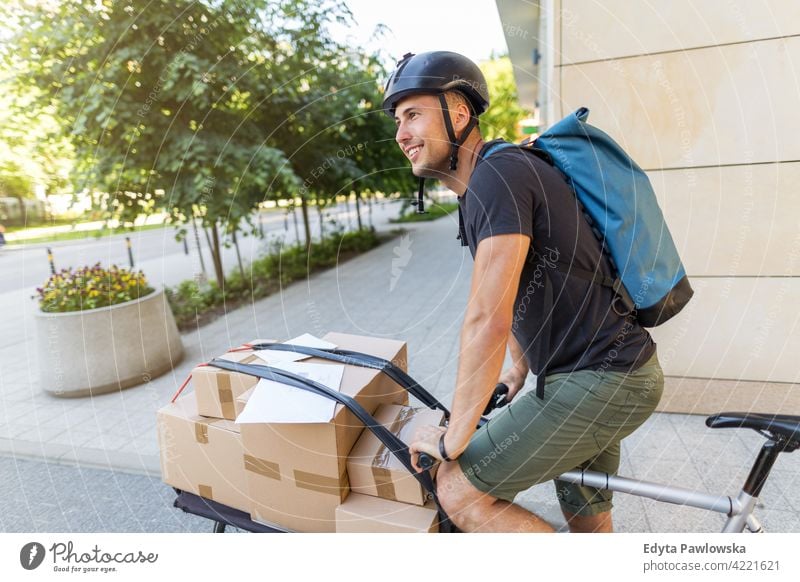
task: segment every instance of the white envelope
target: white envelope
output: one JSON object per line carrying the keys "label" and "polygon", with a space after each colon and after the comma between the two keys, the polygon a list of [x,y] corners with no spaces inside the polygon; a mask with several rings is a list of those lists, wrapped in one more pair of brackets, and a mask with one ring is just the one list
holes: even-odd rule
{"label": "white envelope", "polygon": [[[323,396],[295,387],[269,380],[261,379],[256,386],[245,407],[235,421],[240,424],[257,423],[325,423],[332,420],[337,402]],[[308,378],[339,392],[344,370],[344,365],[313,364],[298,362],[278,362],[270,365]]]}

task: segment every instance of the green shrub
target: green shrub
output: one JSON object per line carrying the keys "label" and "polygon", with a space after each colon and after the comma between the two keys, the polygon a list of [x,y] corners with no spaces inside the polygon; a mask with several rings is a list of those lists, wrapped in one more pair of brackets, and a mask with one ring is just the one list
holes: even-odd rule
{"label": "green shrub", "polygon": [[234,309],[240,305],[269,295],[281,287],[305,278],[316,271],[331,267],[353,255],[365,252],[379,245],[382,241],[372,228],[349,232],[335,231],[321,242],[313,242],[310,249],[298,245],[286,246],[276,243],[271,246],[268,253],[246,267],[244,275],[237,269],[226,277],[224,291],[215,282],[201,287],[194,281],[185,281],[174,287],[166,290],[168,300],[179,328],[184,329],[208,322],[224,309]]}

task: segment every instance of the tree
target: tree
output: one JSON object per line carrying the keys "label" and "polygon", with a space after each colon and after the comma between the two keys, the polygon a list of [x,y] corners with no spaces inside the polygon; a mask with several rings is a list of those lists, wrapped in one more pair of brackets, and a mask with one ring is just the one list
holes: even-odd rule
{"label": "tree", "polygon": [[[378,82],[386,76],[373,59],[347,49],[331,40],[326,27],[333,20],[346,21],[350,14],[338,2],[306,0],[262,1],[216,0],[154,0],[148,3],[68,0],[61,3],[19,1],[3,8],[4,16],[19,31],[3,48],[4,61],[17,70],[15,89],[21,96],[35,83],[38,109],[52,108],[63,123],[75,148],[76,162],[72,177],[77,189],[87,188],[107,193],[105,202],[110,215],[129,222],[140,213],[165,208],[177,224],[199,217],[208,230],[218,281],[223,281],[220,229],[233,236],[263,200],[301,197],[304,209],[307,201],[323,201],[363,174],[373,174],[376,168],[359,166],[347,151],[352,141],[352,128],[362,126],[378,101]],[[391,157],[394,144],[381,142],[378,148]],[[380,164],[380,154],[359,159]]]}
{"label": "tree", "polygon": [[[21,199],[34,197],[36,184],[42,186],[47,194],[67,185],[73,155],[69,142],[61,133],[61,129],[51,110],[38,111],[31,107],[37,89],[31,86],[26,95],[22,96],[16,108],[9,93],[0,93],[0,195],[11,196]],[[7,87],[11,75],[7,70],[0,73],[0,82]]]}
{"label": "tree", "polygon": [[513,66],[508,56],[502,56],[483,62],[479,65],[487,81],[490,94],[490,108],[481,117],[480,122],[483,136],[486,141],[498,138],[502,138],[511,141],[517,141],[519,122],[529,116],[529,113],[520,107],[513,72]]}
{"label": "tree", "polygon": [[[285,194],[300,186],[283,152],[268,138],[269,132],[261,123],[271,115],[274,125],[284,118],[294,88],[281,82],[292,76],[283,64],[293,56],[299,43],[315,43],[307,28],[292,25],[292,19],[312,4],[306,1],[252,4],[227,0],[205,3],[183,0],[157,0],[138,6],[130,1],[88,3],[72,0],[61,3],[19,3],[6,8],[6,18],[15,21],[20,32],[10,41],[3,57],[21,72],[16,76],[18,93],[23,94],[32,79],[41,91],[40,108],[53,107],[67,126],[77,157],[73,180],[77,186],[109,193],[106,201],[111,216],[131,222],[140,212],[165,207],[177,224],[198,216],[210,230],[217,280],[223,281],[219,228],[234,232],[269,190]],[[256,104],[270,115],[251,115]]]}
{"label": "tree", "polygon": [[342,50],[334,60],[327,60],[324,54],[318,55],[310,77],[304,79],[304,91],[296,110],[279,130],[279,142],[283,144],[295,173],[304,181],[300,192],[307,242],[311,242],[306,202],[313,201],[319,210],[334,201],[337,196],[356,194],[357,201],[361,191],[376,191],[391,192],[413,189],[413,180],[407,161],[392,139],[395,130],[392,122],[380,108],[382,100],[378,87],[387,74],[376,58]]}

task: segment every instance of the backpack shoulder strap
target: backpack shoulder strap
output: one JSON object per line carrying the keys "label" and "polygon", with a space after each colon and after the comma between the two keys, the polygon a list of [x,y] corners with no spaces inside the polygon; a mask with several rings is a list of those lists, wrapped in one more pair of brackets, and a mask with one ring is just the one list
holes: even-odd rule
{"label": "backpack shoulder strap", "polygon": [[544,150],[536,146],[536,141],[531,142],[525,142],[518,144],[507,142],[501,142],[493,145],[483,154],[482,158],[485,159],[498,152],[504,150],[511,148],[515,148],[532,153],[550,165],[554,165],[551,155]]}

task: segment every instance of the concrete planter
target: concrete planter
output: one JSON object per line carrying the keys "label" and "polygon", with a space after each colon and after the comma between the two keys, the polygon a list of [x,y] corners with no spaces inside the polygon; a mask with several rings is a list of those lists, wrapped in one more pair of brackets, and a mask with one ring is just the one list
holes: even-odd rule
{"label": "concrete planter", "polygon": [[180,362],[183,356],[182,342],[163,290],[159,290],[141,298],[112,306],[82,311],[63,313],[36,312],[36,325],[41,387],[47,392],[58,397],[72,397],[102,394],[138,385],[167,372]]}

